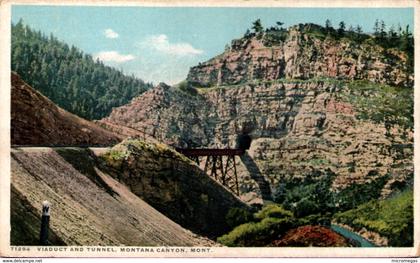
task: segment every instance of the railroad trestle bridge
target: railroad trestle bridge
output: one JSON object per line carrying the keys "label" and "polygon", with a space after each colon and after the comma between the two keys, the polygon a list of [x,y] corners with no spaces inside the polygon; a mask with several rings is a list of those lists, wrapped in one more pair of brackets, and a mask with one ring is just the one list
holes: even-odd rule
{"label": "railroad trestle bridge", "polygon": [[205,160],[204,170],[207,174],[239,196],[239,183],[237,173],[236,162],[235,157],[243,155],[245,151],[244,149],[187,149],[177,148],[176,150],[197,163],[198,167],[202,162],[204,157]]}

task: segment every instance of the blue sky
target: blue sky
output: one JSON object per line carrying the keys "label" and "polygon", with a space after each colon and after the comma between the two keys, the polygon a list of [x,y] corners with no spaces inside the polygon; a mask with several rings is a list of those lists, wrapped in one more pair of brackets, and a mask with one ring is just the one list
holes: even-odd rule
{"label": "blue sky", "polygon": [[276,21],[283,21],[286,27],[300,23],[310,22],[324,25],[326,18],[330,19],[335,27],[342,21],[349,25],[361,25],[364,32],[371,32],[376,19],[384,20],[387,25],[408,25],[413,29],[414,17],[413,8],[347,8],[343,9],[329,8],[215,8],[143,7],[37,6],[13,5],[12,10],[12,20],[15,24],[21,17],[25,24],[48,35],[52,33],[59,39],[103,60],[105,64],[121,69],[125,72],[155,83],[162,82],[174,84],[186,78],[189,68],[214,56],[223,52],[224,48],[232,39],[241,37],[255,19],[260,18],[264,26],[268,27],[274,25]]}

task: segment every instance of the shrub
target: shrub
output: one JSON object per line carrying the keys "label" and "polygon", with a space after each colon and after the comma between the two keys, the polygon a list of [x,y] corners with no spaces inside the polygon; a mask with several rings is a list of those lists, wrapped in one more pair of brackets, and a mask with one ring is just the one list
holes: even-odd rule
{"label": "shrub", "polygon": [[278,205],[274,204],[271,204],[266,206],[261,210],[255,214],[255,218],[258,219],[262,220],[262,219],[270,217],[273,218],[280,218],[278,219],[289,217],[293,217],[293,213],[290,211],[286,210],[282,207]]}
{"label": "shrub", "polygon": [[254,220],[253,214],[248,210],[246,209],[238,208],[234,207],[229,210],[225,218],[227,223],[232,229],[237,226]]}
{"label": "shrub", "polygon": [[323,214],[317,213],[319,214],[313,214],[299,219],[299,225],[317,225],[330,226],[331,222],[331,213]]}
{"label": "shrub", "polygon": [[288,217],[283,219],[275,218],[265,218],[260,222],[254,222],[243,224],[237,227],[229,233],[218,238],[217,241],[227,246],[264,246],[271,242],[273,239],[278,237],[297,225],[293,218]]}
{"label": "shrub", "polygon": [[106,153],[103,156],[102,154],[102,159],[109,165],[112,167],[117,169],[120,168],[124,160],[128,155],[128,152],[122,150],[112,149]]}
{"label": "shrub", "polygon": [[366,228],[388,238],[391,246],[413,246],[413,190],[408,190],[398,195],[388,199],[382,200],[373,200],[367,203],[361,205],[354,209],[350,210],[334,215],[334,218],[337,222],[347,224],[357,229]]}
{"label": "shrub", "polygon": [[300,217],[308,215],[313,214],[320,210],[319,204],[314,201],[307,198],[303,198],[303,199],[296,203],[296,206],[294,210],[297,217]]}

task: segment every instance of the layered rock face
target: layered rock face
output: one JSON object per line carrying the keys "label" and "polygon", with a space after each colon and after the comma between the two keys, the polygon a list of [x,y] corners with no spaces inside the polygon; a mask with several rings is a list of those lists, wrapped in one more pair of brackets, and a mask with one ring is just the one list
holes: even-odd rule
{"label": "layered rock face", "polygon": [[[367,84],[378,85],[378,90],[390,88],[377,83],[387,83],[395,85],[405,85],[411,83],[413,73],[405,71],[406,54],[395,50],[384,51],[380,46],[365,44],[356,47],[353,42],[328,40],[322,41],[301,33],[297,28],[292,28],[286,41],[278,47],[269,47],[255,37],[236,41],[230,50],[203,64],[192,68],[187,79],[195,85],[212,86],[207,88],[197,88],[196,93],[183,89],[161,85],[145,93],[127,105],[115,109],[103,122],[145,130],[159,141],[178,147],[236,148],[238,137],[248,136],[252,139],[251,146],[245,155],[238,159],[242,199],[251,202],[268,195],[273,197],[285,181],[310,175],[334,174],[332,190],[341,190],[353,184],[364,184],[380,178],[388,178],[382,190],[383,198],[392,193],[395,186],[412,184],[413,166],[413,134],[411,130],[397,124],[390,127],[382,120],[361,118],[368,107],[381,113],[379,105],[366,105],[362,109],[357,101],[361,98],[375,98],[381,96],[377,91],[362,91]],[[384,52],[390,52],[399,56],[383,56]],[[361,78],[370,82],[352,81]],[[316,77],[335,77],[334,79]]]}
{"label": "layered rock face", "polygon": [[122,140],[122,136],[104,129],[95,124],[70,113],[60,108],[40,93],[36,91],[22,80],[16,73],[12,73],[11,78],[12,87],[11,92],[11,143],[14,145],[98,145],[106,145],[115,144]]}
{"label": "layered rock face", "polygon": [[359,44],[352,41],[343,39],[338,41],[331,38],[321,39],[305,33],[311,25],[300,25],[289,28],[285,41],[280,41],[268,46],[263,37],[259,39],[255,37],[238,39],[233,41],[230,50],[206,62],[191,68],[187,80],[197,86],[227,85],[244,83],[257,79],[274,80],[284,78],[292,78],[307,79],[317,77],[341,78],[350,80],[365,79],[370,81],[392,85],[412,86],[414,82],[413,74],[407,70],[407,55],[401,51],[385,49],[379,46],[368,43]]}
{"label": "layered rock face", "polygon": [[158,140],[179,147],[235,148],[238,136],[246,133],[253,139],[248,154],[250,158],[243,157],[239,164],[241,188],[245,199],[253,198],[245,193],[257,193],[260,197],[262,185],[257,183],[250,175],[260,173],[270,184],[274,194],[281,181],[296,177],[302,178],[311,173],[333,171],[337,176],[334,181],[334,187],[341,189],[351,184],[369,182],[381,176],[391,175],[383,194],[389,194],[391,185],[396,182],[407,182],[413,173],[412,154],[412,132],[405,136],[395,128],[391,130],[392,135],[386,135],[387,131],[384,124],[356,119],[357,109],[351,104],[342,100],[342,94],[346,92],[347,88],[336,83],[329,83],[321,81],[310,81],[302,83],[287,83],[247,84],[231,88],[209,89],[196,96],[188,96],[178,89],[159,87],[134,100],[131,104],[115,109],[107,120],[123,126],[137,127],[153,123],[145,129],[153,131]]}

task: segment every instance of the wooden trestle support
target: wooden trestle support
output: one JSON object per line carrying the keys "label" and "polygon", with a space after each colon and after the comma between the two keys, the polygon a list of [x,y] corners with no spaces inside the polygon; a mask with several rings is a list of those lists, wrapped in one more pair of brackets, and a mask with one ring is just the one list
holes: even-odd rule
{"label": "wooden trestle support", "polygon": [[239,196],[239,183],[237,174],[236,161],[235,157],[239,155],[243,154],[243,150],[235,149],[176,149],[178,151],[194,161],[200,166],[202,159],[200,158],[206,158],[205,161],[204,170],[208,175],[212,177],[230,190],[230,191]]}

